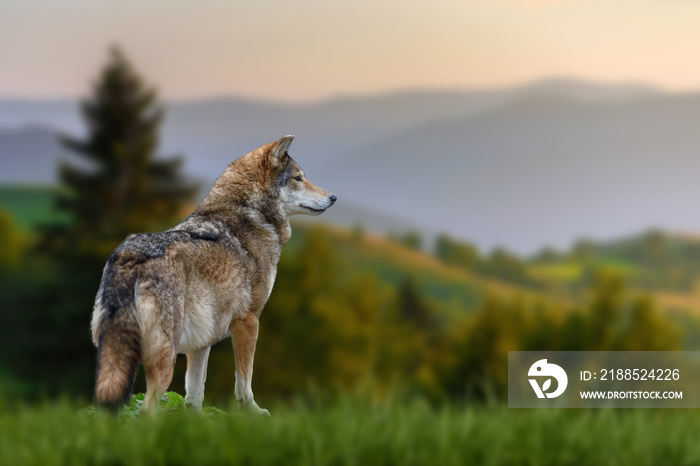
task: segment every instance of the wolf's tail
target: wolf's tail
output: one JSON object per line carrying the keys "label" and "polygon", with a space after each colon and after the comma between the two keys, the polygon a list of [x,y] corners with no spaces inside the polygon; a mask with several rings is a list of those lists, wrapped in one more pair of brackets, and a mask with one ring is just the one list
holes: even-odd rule
{"label": "wolf's tail", "polygon": [[98,341],[98,348],[95,391],[94,396],[97,404],[114,411],[130,397],[139,362],[141,337],[136,315],[133,286],[123,285],[110,290],[109,283],[102,283],[106,286],[103,303],[107,309],[100,326],[101,328]]}
{"label": "wolf's tail", "polygon": [[130,397],[134,381],[139,362],[140,335],[137,328],[120,325],[116,322],[107,322],[102,332],[98,348],[95,394],[95,402],[112,410],[116,409]]}

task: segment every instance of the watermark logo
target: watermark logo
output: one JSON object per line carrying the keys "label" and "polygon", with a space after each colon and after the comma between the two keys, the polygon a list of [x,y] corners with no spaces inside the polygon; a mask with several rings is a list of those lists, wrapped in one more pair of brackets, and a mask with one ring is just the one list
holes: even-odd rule
{"label": "watermark logo", "polygon": [[[547,359],[541,359],[532,364],[528,372],[528,377],[538,377],[528,379],[538,398],[555,398],[561,395],[565,390],[568,384],[568,378],[566,372],[558,365],[547,362]],[[552,384],[552,378],[556,379],[557,383],[556,390],[548,392]],[[537,378],[544,379],[541,388]]]}

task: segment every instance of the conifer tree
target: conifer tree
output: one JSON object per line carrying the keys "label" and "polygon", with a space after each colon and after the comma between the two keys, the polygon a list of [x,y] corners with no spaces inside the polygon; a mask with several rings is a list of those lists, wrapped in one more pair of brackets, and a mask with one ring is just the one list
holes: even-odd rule
{"label": "conifer tree", "polygon": [[79,165],[63,161],[58,170],[63,189],[57,198],[57,208],[67,214],[70,220],[62,225],[55,225],[49,235],[55,249],[73,254],[93,256],[102,260],[130,233],[161,230],[182,214],[183,205],[192,199],[198,187],[186,181],[180,171],[182,159],[178,158],[165,159],[155,158],[159,141],[158,130],[163,118],[163,108],[157,103],[155,90],[148,87],[121,51],[114,47],[94,86],[92,95],[81,104],[81,113],[87,128],[86,136],[82,139],[66,136],[61,137],[62,144],[85,162]]}
{"label": "conifer tree", "polygon": [[95,83],[92,93],[80,106],[86,129],[84,138],[62,137],[62,143],[77,156],[74,161],[62,163],[59,167],[61,186],[56,196],[56,207],[61,213],[53,223],[42,227],[42,242],[38,251],[42,257],[42,267],[35,279],[35,289],[22,297],[22,312],[13,313],[12,325],[0,332],[0,340],[17,335],[32,335],[32,339],[18,338],[13,347],[21,354],[11,368],[18,376],[34,380],[50,395],[64,390],[89,395],[94,382],[94,349],[90,340],[89,326],[90,316],[105,260],[117,245],[130,233],[161,231],[182,218],[186,205],[196,191],[196,186],[188,182],[180,172],[181,159],[157,159],[158,133],[163,114],[154,91],[146,85],[122,53],[114,48]]}

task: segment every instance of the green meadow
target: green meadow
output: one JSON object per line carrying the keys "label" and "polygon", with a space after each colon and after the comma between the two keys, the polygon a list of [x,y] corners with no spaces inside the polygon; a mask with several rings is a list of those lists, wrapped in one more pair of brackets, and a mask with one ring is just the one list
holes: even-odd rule
{"label": "green meadow", "polygon": [[519,465],[691,465],[700,463],[700,444],[697,440],[700,419],[694,410],[515,410],[500,406],[463,406],[446,404],[436,407],[417,400],[405,402],[374,402],[345,398],[332,403],[294,402],[271,406],[272,418],[254,418],[235,414],[198,416],[179,409],[161,411],[155,419],[109,417],[88,415],[67,403],[10,409],[6,405],[0,417],[0,464],[53,466],[82,464],[139,465],[183,464],[330,465],[366,465],[383,464],[420,465],[510,464]]}

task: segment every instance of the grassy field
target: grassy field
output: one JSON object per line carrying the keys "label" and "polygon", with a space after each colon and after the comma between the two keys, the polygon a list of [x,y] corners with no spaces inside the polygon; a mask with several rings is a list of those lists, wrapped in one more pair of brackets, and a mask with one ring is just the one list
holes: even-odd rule
{"label": "grassy field", "polygon": [[273,419],[250,418],[237,415],[203,418],[181,412],[160,414],[156,419],[108,419],[77,416],[74,408],[66,404],[16,409],[0,415],[0,465],[34,464],[39,465],[113,464],[138,465],[183,464],[357,465],[380,464],[418,465],[513,464],[536,465],[679,465],[700,463],[700,444],[697,440],[700,420],[693,410],[510,410],[504,407],[432,408],[421,402],[391,405],[345,400],[333,404],[313,405],[301,403],[272,407]]}

